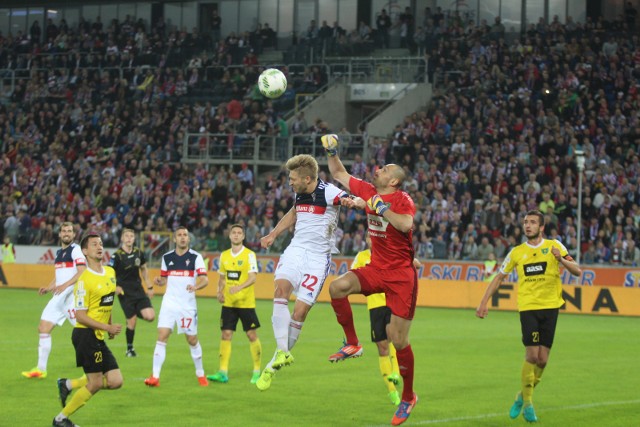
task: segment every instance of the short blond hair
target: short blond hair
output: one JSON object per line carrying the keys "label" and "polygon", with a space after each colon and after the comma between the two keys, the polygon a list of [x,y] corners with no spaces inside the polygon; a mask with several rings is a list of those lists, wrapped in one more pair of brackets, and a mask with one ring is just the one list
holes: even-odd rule
{"label": "short blond hair", "polygon": [[123,228],[121,232],[121,237],[125,235],[124,234],[129,232],[130,233],[136,234],[134,229],[130,228]]}
{"label": "short blond hair", "polygon": [[288,171],[297,171],[301,178],[308,176],[311,177],[314,181],[318,179],[318,175],[319,167],[316,159],[310,155],[306,154],[301,154],[295,156],[291,158],[286,162],[285,167]]}

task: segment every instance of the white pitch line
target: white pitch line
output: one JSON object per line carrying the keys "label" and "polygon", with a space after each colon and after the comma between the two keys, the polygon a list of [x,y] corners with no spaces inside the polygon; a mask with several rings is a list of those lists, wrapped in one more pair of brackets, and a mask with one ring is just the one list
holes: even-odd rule
{"label": "white pitch line", "polygon": [[[421,425],[438,424],[462,421],[468,421],[485,419],[499,417],[508,417],[508,411],[497,413],[491,413],[472,416],[455,417],[451,418],[430,420],[422,420],[414,422],[409,421],[410,425]],[[548,408],[539,410],[537,410],[538,413],[542,413],[563,410],[570,410],[591,408],[609,406],[636,404],[640,404],[640,398],[639,400],[619,401],[613,401],[592,403]],[[386,424],[378,426],[372,426],[375,427],[380,427],[388,425]]]}

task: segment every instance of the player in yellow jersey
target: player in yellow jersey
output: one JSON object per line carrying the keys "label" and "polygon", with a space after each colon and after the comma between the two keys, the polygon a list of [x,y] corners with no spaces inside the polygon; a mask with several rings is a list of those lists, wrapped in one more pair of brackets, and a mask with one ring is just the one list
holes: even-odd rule
{"label": "player in yellow jersey", "polygon": [[[77,380],[58,379],[59,394],[63,409],[53,420],[53,426],[71,427],[75,425],[68,417],[86,404],[89,399],[101,389],[116,389],[122,386],[123,378],[116,360],[104,340],[106,335],[111,339],[121,332],[122,326],[118,324],[111,324],[111,314],[116,291],[115,271],[110,267],[102,266],[103,244],[99,234],[88,234],[81,240],[81,249],[87,261],[87,268],[80,276],[74,287],[74,297],[77,322],[72,334],[72,341],[76,351],[77,366],[82,367],[86,375]],[[69,402],[65,402],[72,389],[78,389]]]}
{"label": "player in yellow jersey", "polygon": [[526,352],[521,376],[522,386],[510,411],[510,418],[517,418],[521,411],[526,421],[536,423],[537,419],[532,402],[533,389],[540,381],[544,369],[547,363],[554,338],[559,309],[564,304],[560,274],[560,266],[565,267],[573,276],[579,276],[583,273],[578,265],[559,241],[544,239],[544,215],[539,211],[534,210],[527,212],[524,221],[524,231],[528,241],[512,249],[505,259],[499,271],[488,287],[476,311],[477,317],[484,318],[488,313],[488,302],[501,283],[515,268],[518,276],[518,308],[520,315],[522,339]]}
{"label": "player in yellow jersey", "polygon": [[[378,349],[379,359],[379,368],[388,391],[389,398],[394,405],[398,406],[401,400],[400,396],[395,386],[399,383],[400,378],[395,346],[388,341],[386,327],[390,321],[391,311],[386,305],[386,298],[384,293],[378,293],[367,296],[367,307],[369,311],[371,330],[371,339],[376,345]],[[366,249],[357,253],[351,266],[351,270],[363,267],[371,262],[371,249]],[[371,248],[371,240],[367,232],[365,239],[368,247]],[[414,265],[417,269],[423,264],[415,257]]]}
{"label": "player in yellow jersey", "polygon": [[206,377],[211,381],[223,383],[228,382],[228,369],[231,352],[231,341],[239,319],[250,342],[250,349],[253,361],[253,372],[250,382],[254,385],[260,377],[261,357],[261,344],[256,332],[260,325],[256,312],[254,285],[258,271],[255,253],[242,245],[245,237],[244,227],[240,224],[233,224],[230,228],[229,236],[231,243],[231,248],[223,252],[220,257],[218,290],[217,297],[222,306],[220,322],[222,332],[219,357],[220,364],[218,372]]}

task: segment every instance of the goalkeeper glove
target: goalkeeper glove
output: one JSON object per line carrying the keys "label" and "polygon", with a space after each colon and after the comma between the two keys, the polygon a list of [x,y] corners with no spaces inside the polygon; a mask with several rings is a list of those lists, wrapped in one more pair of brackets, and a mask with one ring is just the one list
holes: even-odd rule
{"label": "goalkeeper glove", "polygon": [[332,157],[337,154],[338,144],[338,135],[333,134],[322,135],[321,140],[322,144],[328,156]]}
{"label": "goalkeeper glove", "polygon": [[379,194],[376,194],[370,198],[367,202],[367,204],[371,210],[374,210],[379,216],[383,216],[384,212],[388,210],[389,206],[386,205]]}

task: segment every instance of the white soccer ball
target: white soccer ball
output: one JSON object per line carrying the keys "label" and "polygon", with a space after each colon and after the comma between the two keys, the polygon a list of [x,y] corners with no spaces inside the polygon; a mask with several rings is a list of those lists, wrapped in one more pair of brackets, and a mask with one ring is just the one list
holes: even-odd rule
{"label": "white soccer ball", "polygon": [[286,91],[287,85],[287,80],[284,74],[279,69],[271,68],[262,72],[258,80],[259,91],[266,97],[271,99],[280,97]]}

